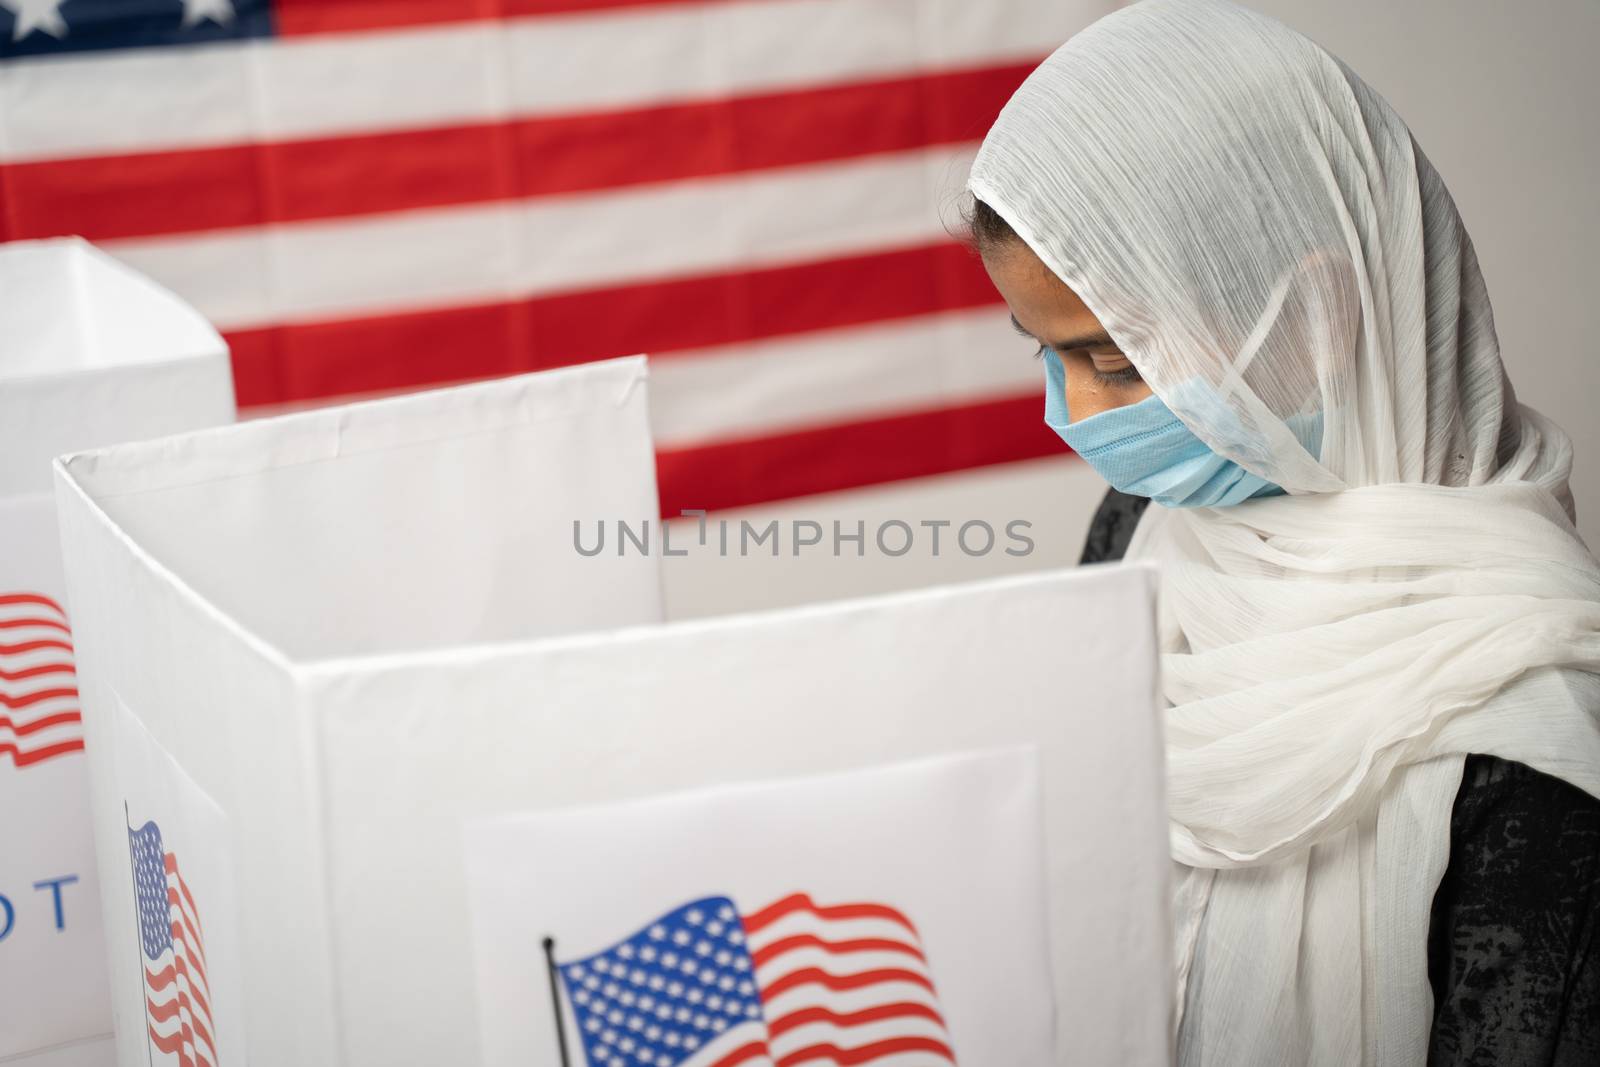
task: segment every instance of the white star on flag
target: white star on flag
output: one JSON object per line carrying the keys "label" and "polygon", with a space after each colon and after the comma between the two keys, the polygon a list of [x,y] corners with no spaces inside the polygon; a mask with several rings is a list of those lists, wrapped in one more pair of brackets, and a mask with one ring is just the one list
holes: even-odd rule
{"label": "white star on flag", "polygon": [[183,0],[184,11],[182,25],[186,28],[197,24],[203,19],[208,18],[220,26],[232,20],[235,14],[231,0]]}
{"label": "white star on flag", "polygon": [[15,18],[12,40],[21,40],[36,29],[59,39],[67,34],[68,28],[58,9],[64,0],[0,0],[0,7],[11,11]]}

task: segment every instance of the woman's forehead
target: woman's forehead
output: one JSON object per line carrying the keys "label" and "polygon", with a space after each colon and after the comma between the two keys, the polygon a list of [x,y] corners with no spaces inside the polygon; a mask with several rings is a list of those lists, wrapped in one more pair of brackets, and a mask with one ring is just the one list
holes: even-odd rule
{"label": "woman's forehead", "polygon": [[1004,252],[984,254],[985,265],[1011,310],[1013,323],[1018,330],[1046,343],[1058,344],[1071,340],[1080,344],[1106,339],[1105,331],[1094,315],[1074,291],[1055,275],[1020,241],[1013,241]]}

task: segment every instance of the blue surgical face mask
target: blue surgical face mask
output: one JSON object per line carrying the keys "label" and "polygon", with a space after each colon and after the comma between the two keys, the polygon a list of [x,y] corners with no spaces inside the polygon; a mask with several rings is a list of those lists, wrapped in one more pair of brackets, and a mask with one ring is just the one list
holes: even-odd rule
{"label": "blue surgical face mask", "polygon": [[1065,374],[1058,355],[1047,348],[1044,354],[1047,384],[1045,422],[1078,454],[1117,490],[1171,507],[1228,506],[1256,497],[1283,494],[1284,490],[1210,450],[1156,395],[1135,404],[1111,409],[1072,423],[1065,400]]}

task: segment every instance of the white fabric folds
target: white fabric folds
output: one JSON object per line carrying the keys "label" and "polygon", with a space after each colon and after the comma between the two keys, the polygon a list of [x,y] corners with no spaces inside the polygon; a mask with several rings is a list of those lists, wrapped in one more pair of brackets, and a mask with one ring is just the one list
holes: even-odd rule
{"label": "white fabric folds", "polygon": [[[1392,108],[1336,58],[1276,21],[1220,0],[1147,0],[1102,19],[1067,43],[1028,78],[987,136],[972,171],[970,191],[994,208],[1099,318],[1158,395],[1213,449],[1290,492],[1225,509],[1149,509],[1128,555],[1163,564],[1162,631],[1178,957],[1178,1057],[1183,1064],[1422,1063],[1432,1014],[1425,953],[1431,899],[1448,860],[1449,814],[1467,752],[1518,760],[1600,796],[1600,568],[1572,526],[1571,445],[1561,429],[1516,401],[1502,364],[1486,290],[1467,233],[1445,186]],[[1288,428],[1290,417],[1322,419],[1321,455],[1311,455]]]}

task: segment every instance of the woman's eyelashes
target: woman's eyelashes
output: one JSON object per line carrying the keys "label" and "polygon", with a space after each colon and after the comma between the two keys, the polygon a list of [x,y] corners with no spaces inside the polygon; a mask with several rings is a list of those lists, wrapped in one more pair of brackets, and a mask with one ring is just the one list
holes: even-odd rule
{"label": "woman's eyelashes", "polygon": [[[1095,380],[1104,384],[1121,385],[1142,381],[1142,376],[1132,364],[1111,370],[1103,370],[1091,362],[1091,371]],[[1048,346],[1040,344],[1033,355],[1033,359],[1042,359]],[[1058,358],[1065,359],[1073,353],[1057,351]]]}
{"label": "woman's eyelashes", "polygon": [[1110,384],[1127,384],[1141,381],[1141,376],[1135,367],[1130,366],[1109,371],[1103,371],[1097,368],[1093,372],[1094,377],[1097,381]]}

